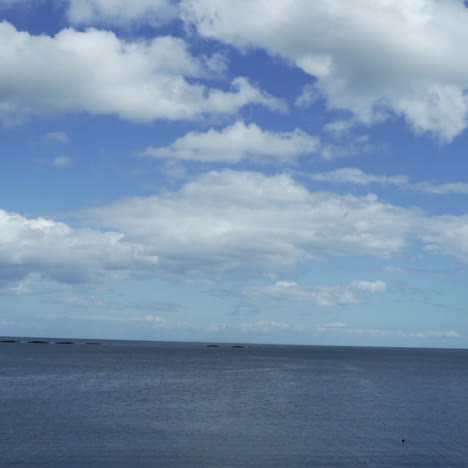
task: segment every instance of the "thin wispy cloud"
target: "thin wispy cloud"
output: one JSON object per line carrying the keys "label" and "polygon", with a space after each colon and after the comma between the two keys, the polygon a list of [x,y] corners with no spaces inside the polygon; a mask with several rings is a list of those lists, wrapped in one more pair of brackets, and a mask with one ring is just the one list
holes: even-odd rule
{"label": "thin wispy cloud", "polygon": [[63,132],[49,132],[44,135],[44,140],[48,142],[52,142],[61,143],[65,144],[70,142],[70,138],[67,133]]}
{"label": "thin wispy cloud", "polygon": [[427,193],[444,195],[451,194],[468,194],[468,183],[462,182],[439,183],[429,182],[412,182],[408,176],[404,175],[397,175],[389,176],[367,173],[358,168],[350,167],[345,167],[326,172],[309,174],[306,176],[313,180],[322,181],[337,184],[350,184],[366,186],[373,185],[394,186],[403,189]]}

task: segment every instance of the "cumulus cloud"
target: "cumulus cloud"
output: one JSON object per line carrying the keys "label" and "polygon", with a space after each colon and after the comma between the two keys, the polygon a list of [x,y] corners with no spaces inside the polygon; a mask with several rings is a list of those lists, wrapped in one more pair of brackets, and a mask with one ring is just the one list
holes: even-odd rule
{"label": "cumulus cloud", "polygon": [[[448,216],[430,217],[414,209],[402,208],[380,201],[375,195],[360,196],[342,195],[324,192],[311,192],[287,175],[267,176],[256,173],[227,171],[206,173],[178,190],[148,197],[135,197],[88,209],[79,214],[83,221],[104,229],[75,229],[63,223],[43,218],[30,219],[0,210],[0,287],[11,287],[38,274],[43,279],[68,283],[117,278],[137,270],[167,272],[187,275],[252,266],[281,267],[337,255],[388,257],[399,252],[412,241],[421,241],[426,249],[468,261],[468,216]],[[272,296],[311,301],[321,305],[356,302],[361,294],[380,293],[385,290],[385,283],[380,281],[355,281],[345,285],[308,287],[280,281],[261,292]]]}
{"label": "cumulus cloud", "polygon": [[132,241],[141,242],[156,249],[162,265],[186,269],[213,266],[231,267],[248,264],[264,264],[286,265],[328,255],[366,255],[386,257],[401,250],[405,246],[418,218],[423,215],[416,210],[396,207],[381,201],[374,195],[360,197],[322,192],[310,192],[287,175],[267,176],[257,173],[225,170],[221,172],[210,172],[183,186],[180,191],[147,197],[135,197],[87,210],[81,214],[87,220],[125,233]]}
{"label": "cumulus cloud", "polygon": [[0,54],[2,58],[2,72],[0,76],[0,120],[10,124],[15,124],[34,114],[51,114],[69,112],[88,112],[92,114],[112,114],[134,121],[149,121],[160,118],[171,119],[193,119],[208,114],[223,114],[234,113],[246,104],[259,104],[274,110],[284,110],[284,103],[253,86],[247,79],[240,77],[233,79],[230,91],[210,88],[193,80],[209,76],[216,65],[207,65],[208,58],[196,59],[190,54],[184,41],[170,36],[158,37],[152,40],[128,42],[120,39],[112,32],[91,29],[81,32],[71,29],[64,29],[53,37],[45,35],[36,36],[16,30],[14,26],[4,21],[0,25]]}
{"label": "cumulus cloud", "polygon": [[317,1],[301,0],[254,0],[234,2],[227,0],[182,0],[181,5],[182,14],[186,22],[194,25],[201,35],[227,42],[240,48],[259,47],[294,64],[318,81],[306,88],[295,104],[305,106],[315,99],[317,91],[325,97],[329,108],[350,110],[357,119],[368,124],[378,122],[390,113],[403,116],[417,132],[430,132],[445,141],[450,141],[467,127],[467,101],[464,90],[468,87],[468,66],[463,57],[468,38],[467,22],[468,12],[462,1],[418,0],[414,1],[384,0]]}
{"label": "cumulus cloud", "polygon": [[266,296],[274,299],[299,301],[308,302],[321,306],[335,306],[339,304],[349,304],[361,302],[357,293],[363,292],[374,293],[383,293],[386,289],[386,282],[379,280],[371,282],[367,281],[354,281],[344,285],[318,285],[304,286],[294,282],[279,281],[270,286],[257,287],[249,289],[248,293],[257,296]]}
{"label": "cumulus cloud", "polygon": [[143,20],[146,24],[151,24],[156,26],[167,22],[173,19],[177,16],[177,11],[176,4],[171,0],[68,0],[69,4],[67,14],[69,21],[74,24],[97,24],[126,25]]}
{"label": "cumulus cloud", "polygon": [[[161,268],[183,273],[214,269],[224,270],[248,265],[267,266],[285,266],[332,256],[348,255],[387,258],[401,251],[413,242],[420,242],[428,250],[452,256],[462,261],[468,261],[468,216],[429,216],[417,209],[399,207],[380,200],[373,194],[360,196],[310,191],[287,175],[266,176],[259,173],[226,170],[209,172],[182,186],[179,190],[146,197],[134,197],[86,210],[79,214],[84,221],[125,233],[127,240],[146,246],[159,256]],[[367,287],[363,282],[357,289]]]}
{"label": "cumulus cloud", "polygon": [[301,155],[315,152],[319,146],[319,140],[299,129],[289,132],[275,132],[263,130],[255,124],[246,124],[242,121],[238,121],[233,124],[221,130],[210,129],[207,133],[190,132],[178,139],[168,146],[164,147],[148,147],[139,154],[143,156],[159,158],[168,158],[209,162],[217,162],[238,163],[247,158],[252,158],[262,161],[274,160],[282,161],[294,158]]}
{"label": "cumulus cloud", "polygon": [[308,175],[311,180],[323,181],[333,183],[347,183],[359,185],[368,185],[372,184],[391,185],[410,190],[435,194],[468,194],[468,183],[460,182],[454,182],[441,184],[430,182],[411,182],[410,178],[404,175],[399,175],[389,176],[367,173],[358,168],[344,167],[332,171],[312,174]]}
{"label": "cumulus cloud", "polygon": [[157,257],[148,253],[143,246],[126,241],[123,234],[115,232],[103,232],[91,229],[74,229],[63,223],[43,218],[28,219],[18,214],[0,210],[0,288],[23,286],[34,278],[57,281],[64,283],[75,283],[120,277],[127,272],[137,268],[142,269],[152,268],[157,262]]}

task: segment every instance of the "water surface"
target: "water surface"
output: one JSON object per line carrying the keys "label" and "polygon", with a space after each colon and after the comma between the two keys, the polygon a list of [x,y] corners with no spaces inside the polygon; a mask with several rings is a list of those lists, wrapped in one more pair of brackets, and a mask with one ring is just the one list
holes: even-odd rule
{"label": "water surface", "polygon": [[0,465],[7,467],[33,466],[102,467],[138,466],[147,467],[308,467],[312,466],[381,467],[468,467],[468,350],[448,350],[293,346],[267,346],[207,348],[205,344],[125,342],[107,342],[99,346],[17,343],[0,343]]}

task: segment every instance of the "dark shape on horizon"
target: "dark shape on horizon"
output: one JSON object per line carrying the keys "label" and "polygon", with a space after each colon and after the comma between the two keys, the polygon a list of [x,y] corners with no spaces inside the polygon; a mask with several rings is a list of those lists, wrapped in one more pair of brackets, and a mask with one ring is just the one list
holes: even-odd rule
{"label": "dark shape on horizon", "polygon": [[220,348],[220,345],[216,344],[209,344],[207,345],[206,346],[206,347],[211,348]]}
{"label": "dark shape on horizon", "polygon": [[28,341],[28,343],[39,344],[50,344],[50,342],[49,341],[39,340],[32,340]]}
{"label": "dark shape on horizon", "polygon": [[245,346],[241,345],[232,345],[232,348],[245,348]]}
{"label": "dark shape on horizon", "polygon": [[102,343],[96,342],[87,342],[84,344],[89,345],[99,345]]}
{"label": "dark shape on horizon", "polygon": [[4,340],[0,340],[0,342],[5,343],[18,343],[21,341],[17,340],[10,339],[6,339]]}
{"label": "dark shape on horizon", "polygon": [[57,344],[67,344],[67,345],[71,344],[75,344],[75,342],[69,341],[58,341],[54,343]]}
{"label": "dark shape on horizon", "polygon": [[405,443],[405,439],[403,439],[402,438],[401,443]]}

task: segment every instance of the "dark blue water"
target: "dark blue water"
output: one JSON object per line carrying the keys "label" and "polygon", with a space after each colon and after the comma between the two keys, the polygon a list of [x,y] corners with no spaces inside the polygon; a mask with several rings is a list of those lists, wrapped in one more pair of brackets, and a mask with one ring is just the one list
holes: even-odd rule
{"label": "dark blue water", "polygon": [[311,467],[334,466],[357,467],[468,467],[468,350],[431,350],[368,348],[262,346],[240,349],[230,347],[208,348],[203,344],[133,343],[114,342],[98,346],[0,343],[0,467],[71,467]]}

